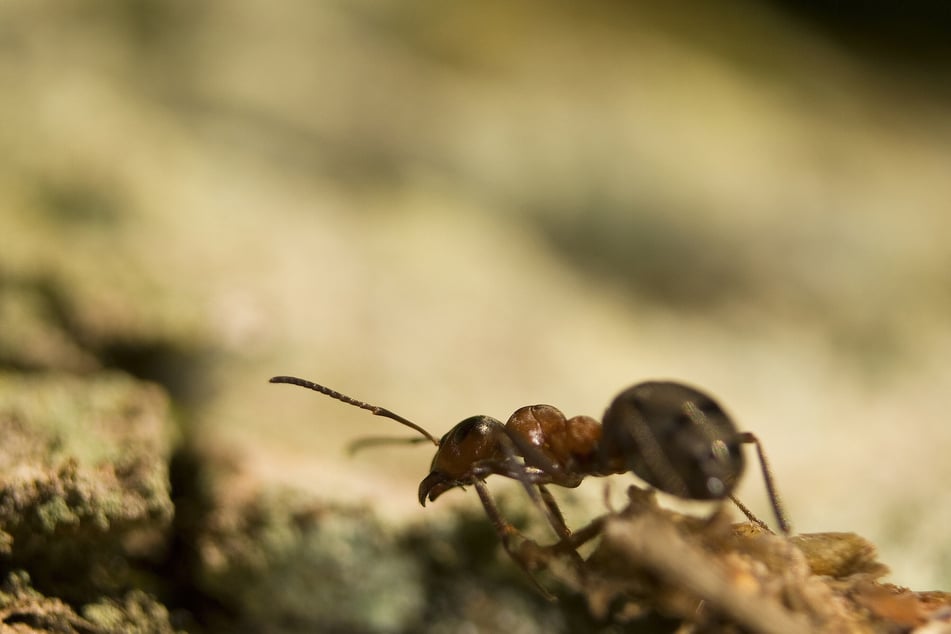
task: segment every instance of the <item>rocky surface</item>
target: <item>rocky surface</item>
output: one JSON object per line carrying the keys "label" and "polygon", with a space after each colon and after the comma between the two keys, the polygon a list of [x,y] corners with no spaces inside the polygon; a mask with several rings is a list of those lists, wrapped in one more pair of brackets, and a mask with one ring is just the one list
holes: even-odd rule
{"label": "rocky surface", "polygon": [[2,622],[17,631],[136,632],[172,632],[167,610],[153,598],[163,584],[156,565],[165,557],[172,533],[174,510],[170,495],[169,464],[176,432],[164,389],[117,372],[104,372],[85,377],[49,373],[16,374],[0,373],[0,523],[1,556],[3,575]]}
{"label": "rocky surface", "polygon": [[[6,373],[0,375],[0,573],[0,621],[10,632],[315,632],[451,632],[465,626],[485,631],[677,631],[847,632],[948,631],[951,594],[914,592],[879,581],[887,571],[868,541],[849,533],[777,536],[754,524],[730,525],[723,515],[705,521],[660,509],[651,494],[632,488],[627,509],[600,517],[576,533],[578,540],[598,544],[583,560],[568,556],[568,545],[541,545],[524,537],[520,550],[542,587],[560,600],[551,605],[502,553],[487,518],[460,514],[440,528],[387,529],[366,509],[324,504],[302,493],[242,484],[236,457],[200,446],[191,435],[181,433],[164,389],[113,369],[79,375],[60,372]],[[524,526],[534,510],[530,508],[513,519]]]}

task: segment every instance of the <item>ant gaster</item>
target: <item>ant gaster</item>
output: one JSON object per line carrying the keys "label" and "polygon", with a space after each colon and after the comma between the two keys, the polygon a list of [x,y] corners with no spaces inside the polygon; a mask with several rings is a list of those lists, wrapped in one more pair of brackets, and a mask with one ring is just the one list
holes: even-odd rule
{"label": "ant gaster", "polygon": [[543,509],[558,537],[565,543],[572,536],[555,501],[545,484],[576,488],[586,476],[604,476],[632,472],[652,487],[680,498],[695,500],[731,500],[752,520],[762,525],[732,494],[746,466],[740,445],[755,444],[769,498],[781,532],[788,533],[790,529],[759,440],[750,432],[739,432],[731,419],[709,395],[678,382],[654,381],[639,383],[620,393],[608,407],[601,423],[589,416],[566,417],[557,408],[547,405],[526,406],[516,410],[504,425],[494,418],[480,414],[463,420],[439,439],[415,423],[391,411],[355,399],[318,384],[297,377],[277,376],[269,381],[301,386],[398,422],[421,434],[437,447],[429,473],[419,485],[418,496],[422,506],[455,487],[473,486],[502,540],[503,546],[518,564],[528,571],[528,566],[514,549],[510,539],[518,531],[502,517],[485,484],[485,478],[494,474],[518,480]]}

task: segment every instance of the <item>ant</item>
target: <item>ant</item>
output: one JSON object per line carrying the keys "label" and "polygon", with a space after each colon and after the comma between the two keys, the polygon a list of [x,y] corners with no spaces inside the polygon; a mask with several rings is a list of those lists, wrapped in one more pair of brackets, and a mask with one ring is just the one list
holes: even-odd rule
{"label": "ant", "polygon": [[[518,530],[503,518],[484,481],[490,475],[500,475],[519,481],[536,504],[544,511],[561,544],[571,544],[572,535],[547,484],[576,488],[586,476],[606,476],[631,472],[657,490],[688,500],[732,500],[751,521],[766,528],[732,493],[746,466],[741,445],[754,443],[771,505],[783,535],[791,530],[760,442],[751,432],[739,432],[731,419],[714,399],[698,389],[673,381],[650,381],[637,384],[621,392],[608,407],[601,423],[589,416],[567,417],[551,405],[531,405],[517,409],[505,424],[484,414],[465,418],[439,439],[413,422],[389,410],[353,398],[313,382],[290,376],[275,376],[269,382],[298,385],[398,422],[423,435],[406,442],[431,441],[437,448],[429,473],[420,484],[417,497],[424,507],[450,489],[473,485],[508,554],[534,579],[528,564],[511,542]],[[581,560],[573,544],[571,551],[577,561]]]}

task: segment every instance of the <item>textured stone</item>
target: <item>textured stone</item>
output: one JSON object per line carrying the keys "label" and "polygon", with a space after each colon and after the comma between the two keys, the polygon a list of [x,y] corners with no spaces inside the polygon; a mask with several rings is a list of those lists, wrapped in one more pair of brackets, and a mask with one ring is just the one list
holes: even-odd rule
{"label": "textured stone", "polygon": [[165,393],[156,386],[142,383],[120,373],[103,373],[89,379],[63,375],[0,375],[0,434],[5,439],[0,449],[0,557],[13,567],[26,567],[38,588],[69,600],[87,600],[98,591],[111,591],[127,583],[132,572],[129,558],[155,557],[170,526],[173,508],[169,493],[168,465],[173,429]]}

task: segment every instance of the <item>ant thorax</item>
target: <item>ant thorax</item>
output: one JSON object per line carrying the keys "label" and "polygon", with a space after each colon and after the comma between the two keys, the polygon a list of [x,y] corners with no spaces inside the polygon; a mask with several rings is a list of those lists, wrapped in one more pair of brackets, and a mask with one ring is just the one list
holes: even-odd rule
{"label": "ant thorax", "polygon": [[534,405],[520,408],[513,413],[506,424],[506,428],[521,452],[527,466],[536,468],[547,474],[547,478],[537,480],[568,487],[578,486],[585,475],[597,472],[598,449],[602,434],[601,424],[590,416],[577,416],[567,419],[561,411],[551,405]]}

